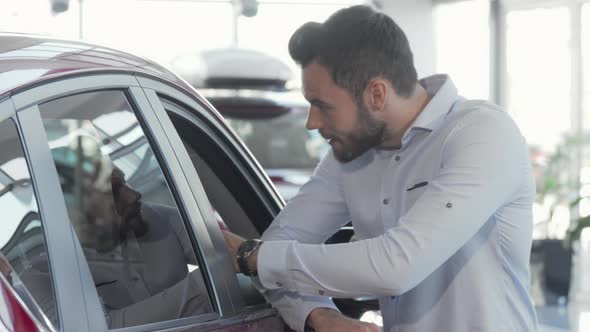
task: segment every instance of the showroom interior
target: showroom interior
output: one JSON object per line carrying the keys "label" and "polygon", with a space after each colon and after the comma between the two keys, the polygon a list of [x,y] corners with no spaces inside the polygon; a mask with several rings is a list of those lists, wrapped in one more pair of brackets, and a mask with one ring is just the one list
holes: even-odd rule
{"label": "showroom interior", "polygon": [[[225,113],[215,102],[221,95],[196,82],[204,75],[214,75],[213,69],[201,55],[214,50],[225,50],[229,62],[219,66],[218,70],[238,71],[246,62],[250,68],[245,75],[279,75],[283,85],[278,90],[301,94],[301,70],[289,55],[287,43],[294,31],[307,21],[322,22],[337,10],[364,3],[389,15],[406,32],[419,78],[441,73],[449,74],[463,97],[487,100],[499,105],[513,118],[527,141],[536,188],[533,210],[533,238],[530,267],[531,279],[530,292],[536,308],[540,332],[590,331],[590,190],[590,0],[201,0],[1,0],[0,33],[41,35],[59,39],[75,40],[119,50],[150,59],[170,69],[191,84],[223,114],[266,169],[263,158],[242,134],[250,135],[254,127]],[[303,183],[309,174],[290,180],[269,170],[268,175],[283,195],[291,195],[293,188],[280,189],[285,182]],[[362,315],[361,320],[382,324],[382,320],[377,309]],[[292,121],[303,129],[305,122],[303,117]],[[307,141],[307,148],[323,149],[314,142]],[[261,58],[252,60],[252,54],[241,50],[254,51]],[[0,88],[11,83],[3,81],[0,75]],[[268,140],[273,134],[266,133],[262,140]]]}

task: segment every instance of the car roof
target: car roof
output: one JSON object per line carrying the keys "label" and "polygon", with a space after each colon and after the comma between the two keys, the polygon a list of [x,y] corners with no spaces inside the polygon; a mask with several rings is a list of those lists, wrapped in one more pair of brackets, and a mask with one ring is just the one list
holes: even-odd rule
{"label": "car roof", "polygon": [[118,72],[139,73],[160,78],[194,93],[193,87],[166,68],[150,60],[121,51],[84,42],[65,40],[50,37],[24,34],[0,33],[0,99],[14,92],[47,80],[90,72]]}

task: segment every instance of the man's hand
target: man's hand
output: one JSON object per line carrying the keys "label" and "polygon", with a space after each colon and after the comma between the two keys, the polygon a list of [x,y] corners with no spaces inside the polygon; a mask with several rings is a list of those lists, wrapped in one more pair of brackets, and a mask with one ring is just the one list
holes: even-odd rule
{"label": "man's hand", "polygon": [[309,315],[309,325],[317,332],[382,332],[382,329],[378,326],[374,324],[364,322],[346,317],[335,310],[327,308],[315,308]]}
{"label": "man's hand", "polygon": [[237,251],[240,246],[246,240],[241,237],[227,230],[221,229],[225,241],[228,252],[232,260],[233,265],[236,273],[241,272],[237,263]]}

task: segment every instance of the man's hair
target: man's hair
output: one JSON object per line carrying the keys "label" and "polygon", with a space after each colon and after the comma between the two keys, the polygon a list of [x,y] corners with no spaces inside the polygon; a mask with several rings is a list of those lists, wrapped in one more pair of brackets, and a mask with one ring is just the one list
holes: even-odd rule
{"label": "man's hair", "polygon": [[362,102],[362,93],[371,79],[382,77],[390,81],[396,93],[403,97],[409,97],[414,91],[417,80],[417,75],[413,61],[413,57],[407,38],[402,30],[390,17],[367,6],[359,5],[339,10],[328,18],[324,23],[308,22],[301,26],[292,36],[289,42],[289,52],[294,61],[303,67],[315,61],[325,67],[337,85],[349,91],[358,102]]}

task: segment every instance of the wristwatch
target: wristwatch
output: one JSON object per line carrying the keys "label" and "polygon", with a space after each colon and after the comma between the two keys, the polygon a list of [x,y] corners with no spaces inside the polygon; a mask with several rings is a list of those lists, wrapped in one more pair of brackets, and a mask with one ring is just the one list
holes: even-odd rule
{"label": "wristwatch", "polygon": [[247,240],[240,245],[237,251],[237,263],[239,267],[241,273],[247,276],[258,276],[257,271],[251,271],[248,265],[248,258],[255,250],[259,248],[263,241],[256,239]]}

